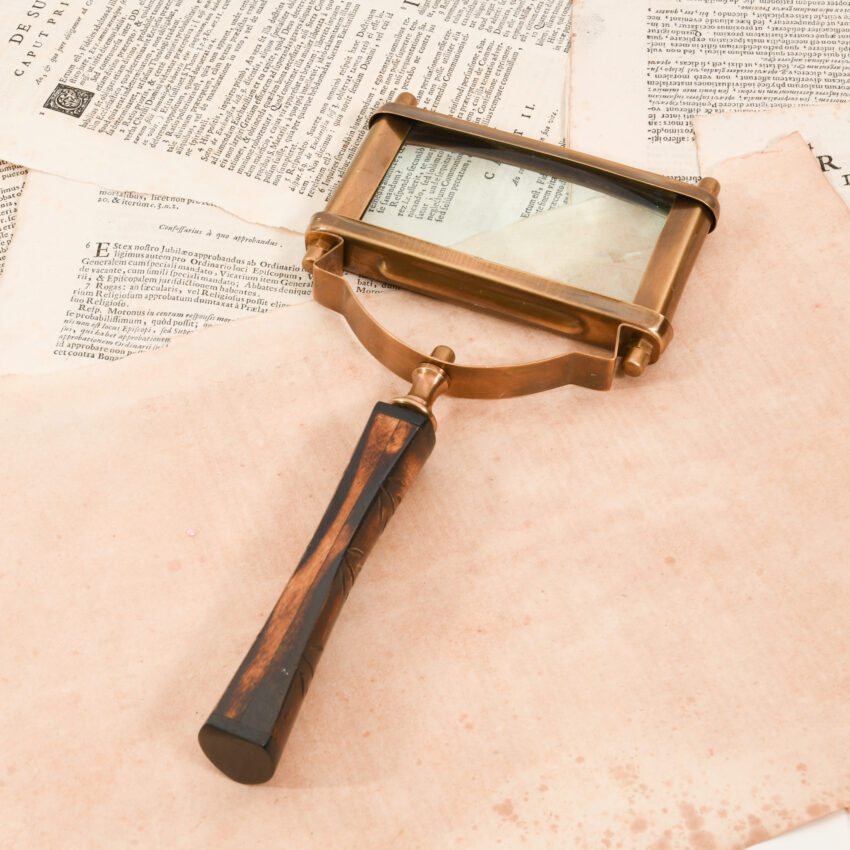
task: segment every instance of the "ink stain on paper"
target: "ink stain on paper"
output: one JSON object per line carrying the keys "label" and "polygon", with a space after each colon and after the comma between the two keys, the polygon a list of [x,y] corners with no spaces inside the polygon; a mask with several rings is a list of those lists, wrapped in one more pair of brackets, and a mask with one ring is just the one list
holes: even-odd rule
{"label": "ink stain on paper", "polygon": [[703,830],[691,834],[690,837],[691,845],[694,850],[716,850],[717,845],[713,834]]}
{"label": "ink stain on paper", "polygon": [[672,832],[669,830],[665,830],[662,836],[649,846],[648,850],[672,850]]}
{"label": "ink stain on paper", "polygon": [[813,818],[818,818],[824,816],[830,812],[831,810],[830,806],[821,803],[819,804],[813,804],[808,806],[806,810],[809,815]]}
{"label": "ink stain on paper", "polygon": [[506,798],[503,802],[493,806],[493,808],[504,820],[516,821],[518,817],[514,810],[513,804],[511,800]]}
{"label": "ink stain on paper", "polygon": [[716,850],[717,844],[713,834],[703,828],[705,824],[705,819],[691,802],[684,801],[679,803],[679,808],[689,833],[690,846],[695,850]]}
{"label": "ink stain on paper", "polygon": [[762,822],[756,815],[748,815],[748,821],[750,828],[746,841],[748,845],[766,840],[772,837]]}
{"label": "ink stain on paper", "polygon": [[639,770],[637,766],[633,764],[623,764],[621,765],[614,765],[610,768],[609,772],[611,776],[616,782],[624,787],[627,787],[635,784],[639,777]]}
{"label": "ink stain on paper", "polygon": [[699,830],[704,824],[704,819],[697,811],[694,805],[688,802],[680,802],[679,808],[688,830],[693,832]]}

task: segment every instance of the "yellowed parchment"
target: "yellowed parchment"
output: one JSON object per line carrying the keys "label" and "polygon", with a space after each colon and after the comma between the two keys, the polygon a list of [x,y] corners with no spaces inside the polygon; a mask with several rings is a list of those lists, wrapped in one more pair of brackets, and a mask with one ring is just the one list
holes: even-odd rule
{"label": "yellowed parchment", "polygon": [[[573,7],[574,44],[571,53],[571,87],[568,135],[571,147],[681,179],[695,180],[701,175],[691,121],[698,115],[719,112],[743,112],[847,101],[850,88],[850,67],[845,59],[850,29],[850,5],[844,0],[820,0],[816,3],[791,0],[653,0],[637,3],[615,0],[575,0]],[[739,155],[744,151],[737,147],[729,155]]]}
{"label": "yellowed parchment", "polygon": [[0,161],[0,274],[2,274],[9,244],[15,230],[18,200],[23,189],[27,174],[26,169],[8,162]]}
{"label": "yellowed parchment", "polygon": [[[20,201],[13,240],[0,283],[0,374],[46,372],[103,362],[166,345],[174,335],[310,299],[313,282],[299,264],[304,251],[302,235],[249,223],[213,206],[179,198],[112,192],[96,186],[30,170]],[[44,250],[48,233],[50,250]]]}
{"label": "yellowed parchment", "polygon": [[408,89],[424,107],[557,143],[563,135],[562,109],[570,34],[570,0],[539,0],[532,6],[469,0],[460,6],[395,0],[357,2],[278,0],[221,0],[198,9],[168,0],[137,0],[129,6],[109,0],[5,0],[0,6],[0,94],[5,108],[0,131],[0,156],[28,167],[115,190],[161,194],[213,203],[250,221],[302,231],[311,215],[324,206],[366,133],[368,117],[383,103]]}
{"label": "yellowed parchment", "polygon": [[817,160],[822,172],[846,203],[850,206],[850,103],[797,106],[763,111],[734,113],[730,112],[694,116],[693,125],[701,173],[709,177],[718,164],[732,157],[765,149],[777,139],[796,131],[801,133]]}
{"label": "yellowed parchment", "polygon": [[[0,726],[0,822],[7,847],[335,848],[740,848],[846,804],[850,798],[847,531],[850,520],[850,381],[846,368],[850,213],[825,182],[802,140],[794,135],[775,150],[731,162],[719,169],[724,209],[719,230],[708,239],[675,320],[677,336],[666,356],[638,381],[621,378],[609,394],[568,387],[534,397],[493,402],[441,399],[437,448],[364,568],[341,614],[273,781],[262,787],[236,786],[205,762],[194,737],[267,615],[314,529],[375,399],[392,397],[402,385],[358,347],[339,318],[312,303],[222,326],[104,368],[1,381],[0,652],[5,721]],[[445,314],[431,339],[469,353],[470,324],[461,312]],[[398,311],[399,329],[423,336],[429,318]],[[477,333],[478,353],[499,342]],[[382,310],[403,303],[382,295]]]}

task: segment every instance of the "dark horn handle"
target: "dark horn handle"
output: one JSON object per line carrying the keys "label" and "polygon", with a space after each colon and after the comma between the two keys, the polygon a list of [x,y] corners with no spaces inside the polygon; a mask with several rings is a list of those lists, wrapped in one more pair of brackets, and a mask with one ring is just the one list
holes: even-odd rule
{"label": "dark horn handle", "polygon": [[207,757],[231,779],[254,785],[268,780],[273,774],[336,617],[366,557],[435,445],[434,428],[426,415],[394,404],[378,403],[375,408],[316,533],[263,628],[216,707],[199,734],[200,745]]}

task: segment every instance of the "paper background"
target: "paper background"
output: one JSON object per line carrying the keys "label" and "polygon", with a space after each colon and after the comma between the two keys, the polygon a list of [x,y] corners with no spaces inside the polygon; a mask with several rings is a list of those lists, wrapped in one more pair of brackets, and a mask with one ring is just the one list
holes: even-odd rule
{"label": "paper background", "polygon": [[[637,382],[622,378],[609,394],[571,388],[503,402],[440,401],[438,447],[359,577],[324,655],[274,781],[263,787],[238,787],[206,763],[194,739],[305,547],[374,401],[397,394],[400,385],[358,347],[337,317],[312,304],[221,327],[101,369],[0,382],[2,478],[0,613],[7,625],[0,651],[5,710],[0,818],[9,846],[247,847],[284,842],[289,848],[416,847],[731,848],[745,846],[848,803],[850,776],[844,757],[850,709],[846,531],[850,518],[847,354],[848,211],[824,182],[799,136],[777,149],[721,168],[724,213],[701,256],[675,321],[677,338],[662,360]],[[470,324],[443,316],[435,342],[454,342],[464,360]]]}

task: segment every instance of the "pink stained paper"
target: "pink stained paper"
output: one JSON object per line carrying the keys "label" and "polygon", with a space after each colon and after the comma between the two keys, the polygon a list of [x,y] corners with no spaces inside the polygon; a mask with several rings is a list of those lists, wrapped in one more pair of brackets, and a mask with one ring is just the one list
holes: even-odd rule
{"label": "pink stained paper", "polygon": [[[204,759],[194,739],[306,547],[372,407],[405,387],[355,343],[340,318],[311,304],[204,332],[164,350],[96,369],[0,382],[2,504],[0,603],[4,722],[0,727],[0,833],[6,847],[339,848],[740,848],[850,802],[850,669],[848,534],[850,526],[850,339],[850,216],[797,135],[772,151],[729,162],[721,170],[722,225],[706,244],[674,322],[677,336],[667,354],[638,381],[621,377],[609,394],[571,388],[495,403],[440,399],[437,448],[372,554],[343,609],[273,781],[262,787],[239,787]],[[433,340],[486,356],[498,339],[471,339],[479,318],[449,310]],[[428,320],[401,298],[380,306],[414,338],[427,336]],[[511,339],[511,356],[532,333],[520,328]]]}

